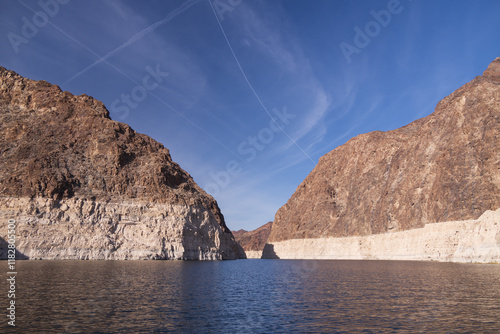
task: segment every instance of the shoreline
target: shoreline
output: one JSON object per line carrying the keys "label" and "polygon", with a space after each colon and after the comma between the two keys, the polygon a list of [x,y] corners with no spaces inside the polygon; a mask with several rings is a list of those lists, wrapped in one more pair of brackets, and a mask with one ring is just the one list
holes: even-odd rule
{"label": "shoreline", "polygon": [[457,221],[427,224],[422,228],[375,235],[333,238],[335,237],[312,239],[294,239],[266,244],[262,258],[296,259],[369,260],[396,260],[427,261],[468,263],[500,263],[500,208],[495,211],[486,211],[481,217],[476,220]]}

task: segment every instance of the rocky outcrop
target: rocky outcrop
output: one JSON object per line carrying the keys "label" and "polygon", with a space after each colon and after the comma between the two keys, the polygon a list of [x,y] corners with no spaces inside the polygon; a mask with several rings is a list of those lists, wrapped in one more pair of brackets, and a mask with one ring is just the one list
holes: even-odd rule
{"label": "rocky outcrop", "polygon": [[32,81],[0,67],[0,237],[5,237],[8,219],[16,219],[18,240],[17,250],[30,258],[73,259],[233,259],[242,256],[242,251],[227,227],[216,201],[196,184],[190,175],[172,161],[168,149],[148,136],[137,133],[126,124],[111,120],[108,111],[102,103],[86,95],[76,96],[44,81]]}
{"label": "rocky outcrop", "polygon": [[268,223],[252,231],[241,230],[235,231],[233,233],[236,240],[242,247],[244,250],[247,258],[261,258],[263,250],[268,238],[272,226],[272,222],[268,222]]}
{"label": "rocky outcrop", "polygon": [[407,260],[453,262],[474,263],[500,263],[500,210],[494,211],[487,211],[477,220],[458,221],[428,224],[421,228],[403,231],[364,236],[358,236],[334,238],[292,239],[266,245],[266,258],[295,259],[320,259]]}
{"label": "rocky outcrop", "polygon": [[[452,221],[477,220],[486,210],[497,210],[500,205],[500,58],[496,58],[484,73],[439,102],[434,113],[397,130],[364,134],[356,137],[322,157],[315,168],[302,183],[286,204],[278,210],[266,248],[268,257],[280,257],[278,243],[290,240],[360,237],[398,232],[415,229],[428,229],[428,224]],[[293,257],[299,257],[304,252],[297,248]]]}

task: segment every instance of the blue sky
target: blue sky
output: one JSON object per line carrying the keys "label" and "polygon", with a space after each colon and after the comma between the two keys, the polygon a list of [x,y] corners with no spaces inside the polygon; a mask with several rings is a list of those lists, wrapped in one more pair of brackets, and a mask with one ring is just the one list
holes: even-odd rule
{"label": "blue sky", "polygon": [[114,119],[130,124],[136,131],[147,134],[169,148],[173,159],[192,175],[196,182],[216,198],[231,229],[254,229],[270,220],[314,167],[320,157],[358,134],[376,130],[386,131],[397,128],[431,113],[438,101],[483,72],[489,63],[500,54],[500,2],[495,0],[467,1],[393,0],[387,1],[267,0],[111,1],[84,0],[0,1],[0,65],[33,79],[49,81],[74,94],[84,93],[104,102]]}

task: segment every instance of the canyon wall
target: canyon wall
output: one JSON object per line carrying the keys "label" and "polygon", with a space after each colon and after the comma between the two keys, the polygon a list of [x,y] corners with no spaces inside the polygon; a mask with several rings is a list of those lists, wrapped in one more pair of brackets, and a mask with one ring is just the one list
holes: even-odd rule
{"label": "canyon wall", "polygon": [[[102,103],[86,95],[75,96],[47,82],[30,80],[0,66],[0,238],[6,239],[8,219],[16,220],[17,249],[24,257],[44,259],[233,259],[244,257],[244,253],[227,227],[216,201],[195,183],[191,176],[172,161],[168,149],[148,136],[136,132],[127,125],[110,119],[108,111]],[[0,258],[6,258],[5,249],[0,249]]]}
{"label": "canyon wall", "polygon": [[247,258],[262,258],[262,253],[272,227],[272,222],[269,222],[252,231],[241,230],[235,231],[233,233],[236,240],[242,247],[244,250]]}
{"label": "canyon wall", "polygon": [[458,221],[428,224],[421,228],[375,235],[334,238],[292,239],[266,245],[266,258],[293,259],[311,259],[402,260],[410,260],[451,262],[496,263],[500,262],[500,209],[496,211],[487,211],[477,220]]}
{"label": "canyon wall", "polygon": [[[439,229],[431,224],[455,221],[474,221],[488,210],[497,210],[500,206],[500,57],[489,65],[486,71],[438,103],[434,113],[396,130],[384,132],[377,131],[357,136],[322,157],[315,168],[298,187],[286,204],[277,211],[263,257],[315,258],[322,253],[328,258],[361,257],[353,237],[369,240],[387,235],[397,239],[406,230],[432,231],[439,234]],[[494,238],[495,225],[482,231],[477,240]],[[345,252],[333,245],[335,251],[329,249],[335,237],[335,244],[347,242]],[[391,242],[394,247],[392,256],[397,258],[402,249]],[[377,248],[385,249],[384,243],[376,243],[372,252],[377,257]],[[444,240],[436,235],[432,237],[438,242],[453,242]],[[433,245],[430,241],[430,249],[437,250],[441,245]],[[399,255],[403,258],[414,256],[404,252]],[[415,249],[416,254],[427,254],[421,249]],[[412,243],[416,241],[409,237],[405,241]],[[430,258],[439,258],[438,254]]]}

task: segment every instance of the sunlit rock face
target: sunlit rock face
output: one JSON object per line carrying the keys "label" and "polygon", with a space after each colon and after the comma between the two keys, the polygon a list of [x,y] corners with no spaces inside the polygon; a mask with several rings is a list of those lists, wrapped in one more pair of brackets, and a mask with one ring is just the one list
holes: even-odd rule
{"label": "sunlit rock face", "polygon": [[172,161],[168,149],[148,136],[137,133],[126,124],[111,120],[108,111],[102,103],[86,95],[76,96],[44,81],[33,81],[0,67],[0,237],[6,239],[8,218],[16,220],[17,250],[29,258],[72,259],[234,259],[244,255],[225,223],[216,201],[196,184],[190,175]]}
{"label": "sunlit rock face", "polygon": [[362,236],[296,239],[274,242],[266,245],[265,258],[296,259],[336,259],[417,260],[421,261],[425,260],[447,262],[490,263],[500,263],[500,209],[496,211],[487,211],[477,220],[454,221],[428,224],[421,228],[412,229],[403,231]]}
{"label": "sunlit rock face", "polygon": [[[372,132],[358,136],[323,156],[316,167],[299,186],[287,203],[277,211],[267,246],[267,257],[280,257],[278,243],[293,240],[379,235],[427,227],[427,224],[455,221],[475,220],[488,210],[497,210],[500,205],[500,58],[496,58],[482,75],[477,77],[438,103],[434,113],[396,130],[385,132]],[[297,247],[286,256],[298,257],[305,252],[304,248]],[[496,233],[486,229],[482,233]],[[328,257],[336,258],[333,252]]]}

